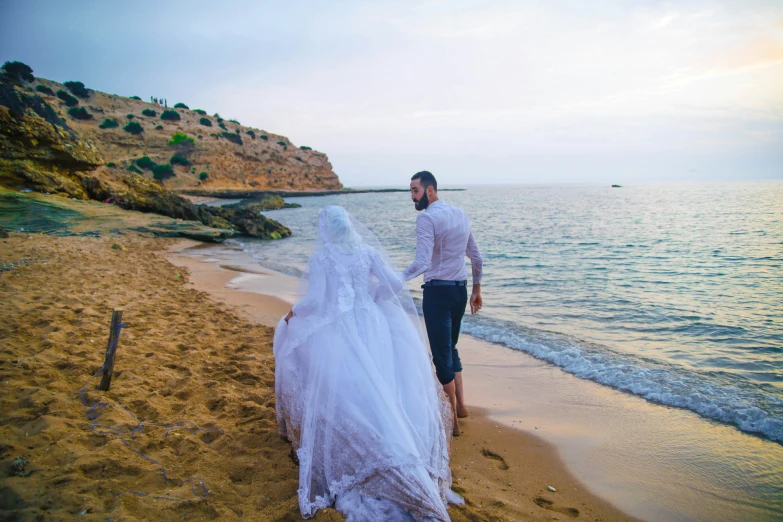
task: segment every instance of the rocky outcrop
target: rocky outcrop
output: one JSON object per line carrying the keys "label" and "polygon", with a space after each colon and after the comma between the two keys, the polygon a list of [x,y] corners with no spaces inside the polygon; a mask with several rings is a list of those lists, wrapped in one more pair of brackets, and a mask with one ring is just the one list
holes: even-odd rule
{"label": "rocky outcrop", "polygon": [[0,81],[0,182],[7,186],[21,183],[42,192],[58,193],[79,199],[90,198],[82,185],[82,178],[90,171],[104,163],[99,151],[91,144],[78,138],[59,116],[53,108],[36,95],[30,94],[7,83]]}
{"label": "rocky outcrop", "polygon": [[259,194],[253,194],[249,196],[245,196],[240,198],[227,198],[230,199],[243,199],[240,203],[225,205],[222,208],[228,208],[253,205],[258,211],[276,210],[286,208],[300,208],[302,205],[295,203],[287,203],[279,194],[261,193]]}
{"label": "rocky outcrop", "polygon": [[198,221],[209,227],[227,231],[218,238],[229,237],[234,231],[260,238],[275,239],[290,236],[291,231],[282,225],[261,215],[257,208],[249,208],[227,210],[197,205],[159,184],[141,175],[125,171],[120,175],[108,175],[103,165],[104,159],[96,146],[78,135],[77,131],[69,127],[49,104],[37,95],[0,81],[0,184],[11,189],[29,189],[44,193],[53,193],[80,200],[91,199],[112,203],[124,209],[155,213],[183,220]]}
{"label": "rocky outcrop", "polygon": [[184,220],[198,221],[212,228],[225,229],[232,229],[242,234],[265,239],[278,239],[290,236],[292,232],[287,227],[260,214],[260,210],[269,210],[267,206],[255,204],[239,204],[226,207],[213,207],[195,204],[173,192],[137,174],[128,174],[120,182],[106,182],[94,177],[86,181],[89,193],[96,199],[116,204],[125,209],[156,213]]}
{"label": "rocky outcrop", "polygon": [[280,239],[291,235],[291,231],[279,223],[264,217],[259,212],[270,209],[262,203],[239,203],[241,204],[218,207],[204,207],[214,214],[215,219],[222,219],[230,223],[248,235],[258,237],[262,237],[270,239]]}

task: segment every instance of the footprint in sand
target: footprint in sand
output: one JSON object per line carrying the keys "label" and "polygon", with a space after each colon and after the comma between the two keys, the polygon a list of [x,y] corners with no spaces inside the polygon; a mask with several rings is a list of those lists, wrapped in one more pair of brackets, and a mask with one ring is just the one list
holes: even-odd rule
{"label": "footprint in sand", "polygon": [[564,514],[570,517],[575,518],[579,517],[579,511],[574,508],[562,507],[556,506],[554,502],[543,497],[539,496],[534,499],[534,501],[538,506],[548,510]]}
{"label": "footprint in sand", "polygon": [[509,469],[508,465],[503,457],[485,448],[481,452],[484,457],[488,459],[493,460],[498,468],[499,469],[504,471]]}

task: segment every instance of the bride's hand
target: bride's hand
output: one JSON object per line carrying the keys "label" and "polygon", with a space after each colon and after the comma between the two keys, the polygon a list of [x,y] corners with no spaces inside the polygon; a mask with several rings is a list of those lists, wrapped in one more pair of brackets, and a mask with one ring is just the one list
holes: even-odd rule
{"label": "bride's hand", "polygon": [[294,314],[293,310],[291,310],[285,317],[284,319],[287,324],[291,318],[292,318]]}

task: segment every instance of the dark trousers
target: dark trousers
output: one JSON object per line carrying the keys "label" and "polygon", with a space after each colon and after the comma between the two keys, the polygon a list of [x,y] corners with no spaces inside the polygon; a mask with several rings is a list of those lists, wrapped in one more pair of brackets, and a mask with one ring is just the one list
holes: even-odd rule
{"label": "dark trousers", "polygon": [[464,315],[468,299],[466,286],[449,285],[445,286],[435,286],[425,285],[423,292],[423,313],[433,359],[437,377],[441,384],[448,384],[454,380],[456,372],[462,372],[462,367],[457,348],[461,325],[461,321]]}

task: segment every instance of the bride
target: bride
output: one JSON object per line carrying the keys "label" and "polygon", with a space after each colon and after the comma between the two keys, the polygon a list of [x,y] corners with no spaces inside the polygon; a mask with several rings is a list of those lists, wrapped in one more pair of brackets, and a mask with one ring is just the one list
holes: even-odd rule
{"label": "bride", "polygon": [[390,266],[371,232],[354,222],[341,206],[328,206],[320,211],[318,243],[309,261],[306,290],[300,291],[299,301],[278,325],[273,345],[276,364],[276,403],[280,433],[291,441],[299,461],[299,506],[304,519],[313,516],[317,510],[334,505],[349,521],[390,520],[449,520],[446,502],[463,503],[450,489],[449,442],[445,426],[452,426],[450,407],[435,379],[415,306],[400,276]]}

